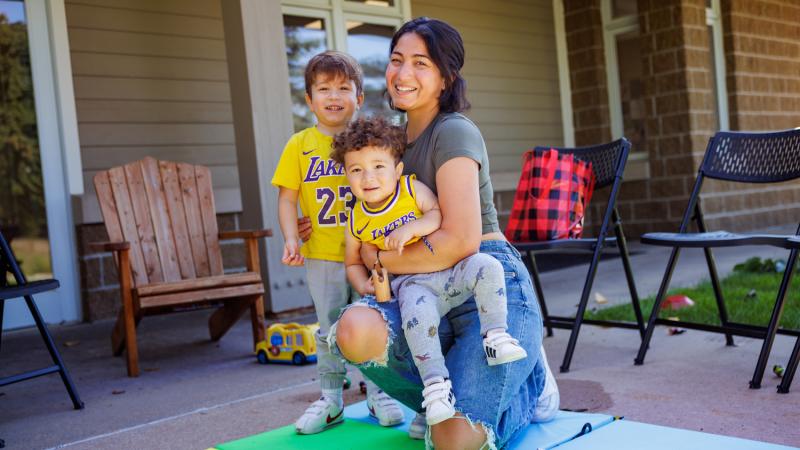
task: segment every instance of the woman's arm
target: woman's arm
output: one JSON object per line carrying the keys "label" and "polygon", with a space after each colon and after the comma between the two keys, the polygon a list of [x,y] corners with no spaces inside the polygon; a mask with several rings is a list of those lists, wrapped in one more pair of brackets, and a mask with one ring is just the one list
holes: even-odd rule
{"label": "woman's arm", "polygon": [[[478,183],[478,162],[466,157],[456,157],[445,162],[436,173],[436,184],[438,188],[438,200],[442,216],[442,226],[427,238],[434,250],[432,254],[423,242],[417,242],[405,248],[402,256],[395,251],[380,251],[381,264],[394,274],[428,273],[446,269],[468,256],[478,252],[482,233],[479,190]],[[361,257],[369,268],[376,260],[377,250],[375,246],[362,245]]]}

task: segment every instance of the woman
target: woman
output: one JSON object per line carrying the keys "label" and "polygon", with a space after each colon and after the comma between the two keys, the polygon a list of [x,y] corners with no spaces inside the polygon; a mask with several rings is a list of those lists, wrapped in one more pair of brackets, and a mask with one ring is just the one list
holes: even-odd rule
{"label": "woman", "polygon": [[[408,147],[403,158],[406,173],[413,173],[437,194],[443,218],[441,229],[428,236],[433,254],[422,241],[406,248],[401,257],[394,251],[381,251],[379,257],[376,247],[362,246],[362,258],[369,268],[377,259],[393,274],[402,274],[440,271],[478,251],[492,255],[501,262],[506,273],[509,333],[517,337],[530,356],[524,360],[501,366],[489,367],[481,350],[481,338],[474,299],[453,310],[441,321],[439,332],[456,399],[458,416],[431,427],[430,438],[436,449],[502,447],[526,424],[551,417],[557,409],[557,391],[546,399],[556,402],[536,407],[545,384],[546,366],[539,352],[542,336],[541,316],[528,273],[517,252],[504,238],[498,226],[484,141],[477,127],[460,113],[468,108],[465,82],[459,73],[464,61],[463,43],[457,31],[445,22],[419,17],[403,25],[392,38],[390,62],[386,70],[387,93],[392,107],[407,114]],[[367,308],[363,303],[347,309],[331,332],[331,345],[389,394],[415,410],[420,410],[422,384],[403,336],[397,302],[377,303],[369,299]]]}

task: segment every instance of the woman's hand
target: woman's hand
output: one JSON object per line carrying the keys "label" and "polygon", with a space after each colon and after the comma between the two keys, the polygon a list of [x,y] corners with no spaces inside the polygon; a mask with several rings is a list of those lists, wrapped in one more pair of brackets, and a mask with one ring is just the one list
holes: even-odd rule
{"label": "woman's hand", "polygon": [[310,237],[312,232],[312,228],[310,218],[306,216],[297,219],[297,225],[299,238],[304,242],[307,242]]}

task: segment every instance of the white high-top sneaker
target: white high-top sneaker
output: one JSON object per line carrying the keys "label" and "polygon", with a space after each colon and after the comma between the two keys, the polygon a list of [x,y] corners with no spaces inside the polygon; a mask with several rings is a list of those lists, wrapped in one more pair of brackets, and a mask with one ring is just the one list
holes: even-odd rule
{"label": "white high-top sneaker", "polygon": [[485,354],[486,354],[488,365],[492,366],[497,365],[504,364],[523,359],[527,357],[527,353],[519,344],[518,340],[515,339],[505,331],[490,331],[483,340]]}
{"label": "white high-top sneaker", "polygon": [[341,396],[336,400],[324,394],[320,399],[312,403],[295,423],[295,429],[298,434],[316,434],[332,426],[343,423],[344,419],[343,412],[343,404]]}
{"label": "white high-top sneaker", "polygon": [[452,389],[452,385],[450,379],[446,380],[441,377],[436,377],[426,382],[426,386],[423,390],[423,399],[422,407],[426,409],[426,419],[429,426],[437,424],[454,416],[455,412],[454,406],[455,402],[455,398]]}
{"label": "white high-top sneaker", "polygon": [[538,399],[534,411],[533,422],[546,422],[554,418],[559,411],[560,401],[560,395],[556,381],[548,363],[543,345],[540,349],[542,361],[545,369],[545,382],[543,390]]}
{"label": "white high-top sneaker", "polygon": [[368,384],[367,404],[370,415],[376,418],[381,426],[388,427],[394,426],[404,422],[404,414],[398,402],[383,391],[376,387],[373,388]]}

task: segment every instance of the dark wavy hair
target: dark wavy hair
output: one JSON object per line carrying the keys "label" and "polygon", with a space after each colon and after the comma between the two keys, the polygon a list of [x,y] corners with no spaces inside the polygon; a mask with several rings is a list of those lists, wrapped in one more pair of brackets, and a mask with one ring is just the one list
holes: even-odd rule
{"label": "dark wavy hair", "polygon": [[[333,78],[340,77],[354,82],[356,89],[356,95],[361,95],[363,88],[363,72],[361,67],[353,56],[343,52],[333,51],[326,51],[313,56],[309,61],[304,72],[305,90],[309,97],[312,97],[312,87],[315,82],[322,81],[326,78]],[[319,81],[318,77],[326,77]]]}
{"label": "dark wavy hair", "polygon": [[[414,33],[421,37],[425,43],[430,57],[441,73],[445,81],[445,87],[439,98],[440,112],[462,112],[468,110],[471,106],[466,97],[466,81],[460,73],[465,61],[465,52],[462,39],[458,31],[450,25],[443,21],[426,17],[418,17],[402,25],[393,36],[390,46],[390,54],[393,50],[401,36],[408,33]],[[386,90],[385,95],[392,109],[399,110],[401,109],[395,108]]]}
{"label": "dark wavy hair", "polygon": [[386,149],[392,153],[396,164],[401,159],[406,147],[406,138],[405,131],[400,127],[392,125],[387,119],[381,116],[373,116],[354,120],[349,124],[346,130],[334,136],[330,158],[339,164],[344,165],[345,154],[350,152],[359,151],[366,147],[377,147]]}

